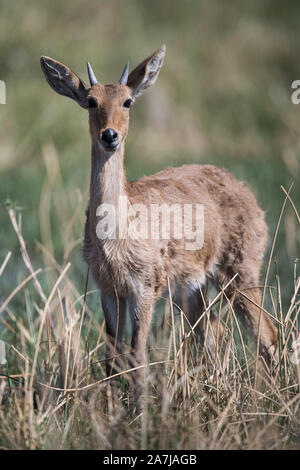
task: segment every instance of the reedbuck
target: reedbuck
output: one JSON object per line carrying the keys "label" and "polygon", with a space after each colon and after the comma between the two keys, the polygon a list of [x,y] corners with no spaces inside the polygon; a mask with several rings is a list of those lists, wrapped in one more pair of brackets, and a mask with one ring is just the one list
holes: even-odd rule
{"label": "reedbuck", "polygon": [[[134,392],[138,398],[143,390],[143,367],[138,367],[145,363],[145,346],[155,302],[168,287],[187,316],[191,325],[195,324],[205,310],[201,287],[210,278],[218,289],[228,286],[224,292],[231,301],[234,309],[254,339],[260,334],[260,352],[268,363],[277,358],[277,330],[268,316],[260,307],[259,274],[267,238],[267,231],[263,213],[251,191],[226,171],[209,165],[186,165],[176,168],[167,168],[152,176],[145,176],[137,181],[127,182],[124,167],[124,149],[129,123],[129,109],[143,92],[156,81],[165,56],[165,45],[142,62],[129,74],[129,63],[125,67],[118,84],[104,85],[98,82],[90,65],[88,63],[89,87],[68,66],[48,57],[41,57],[42,69],[49,84],[57,93],[70,97],[89,112],[89,123],[92,142],[90,196],[86,217],[83,255],[100,290],[107,331],[107,374],[111,374],[123,367],[119,361],[125,324],[127,305],[132,323],[132,347],[129,362],[133,369]],[[197,323],[197,333],[206,339],[209,349],[213,352],[221,326],[213,312],[210,316],[210,327],[204,334],[205,316]],[[153,222],[159,220],[159,228],[153,231]],[[170,230],[165,225],[173,219],[173,226]],[[194,234],[199,243],[190,244]],[[161,211],[153,217],[153,208]],[[192,207],[192,211],[183,212],[186,207]],[[197,226],[197,219],[202,220],[201,227]],[[180,224],[182,236],[177,230]],[[152,214],[149,225],[149,210]],[[201,209],[197,215],[196,206]]]}

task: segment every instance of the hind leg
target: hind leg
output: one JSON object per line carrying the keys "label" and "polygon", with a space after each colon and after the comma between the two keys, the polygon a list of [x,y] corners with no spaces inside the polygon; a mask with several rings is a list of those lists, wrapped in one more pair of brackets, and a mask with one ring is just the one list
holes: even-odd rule
{"label": "hind leg", "polygon": [[[241,266],[234,269],[238,275],[226,290],[225,293],[231,302],[235,312],[240,319],[253,340],[257,341],[259,335],[259,349],[261,354],[269,366],[273,363],[278,363],[278,346],[277,348],[278,338],[277,329],[273,323],[269,315],[260,309],[261,301],[261,294],[258,287],[259,283],[258,275],[254,276],[244,271]],[[229,276],[224,275],[222,284],[226,285],[234,275]]]}
{"label": "hind leg", "polygon": [[259,350],[269,366],[270,366],[272,362],[278,363],[278,349],[277,345],[278,341],[278,337],[277,330],[269,315],[256,306],[260,306],[261,302],[261,295],[258,288],[248,289],[243,286],[241,286],[240,292],[236,293],[233,304],[234,308],[243,322],[252,338],[257,342],[259,334]]}
{"label": "hind leg", "polygon": [[193,290],[187,289],[182,292],[182,310],[186,315],[191,327],[194,327],[194,331],[199,338],[201,342],[208,350],[211,356],[215,359],[223,334],[223,327],[218,316],[212,311],[206,312],[207,304],[205,298],[205,289],[198,288]]}

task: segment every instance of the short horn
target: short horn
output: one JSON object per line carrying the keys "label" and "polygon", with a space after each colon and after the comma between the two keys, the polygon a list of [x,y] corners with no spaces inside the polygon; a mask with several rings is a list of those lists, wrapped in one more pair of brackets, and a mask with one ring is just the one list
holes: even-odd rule
{"label": "short horn", "polygon": [[96,85],[98,82],[93,71],[91,66],[89,62],[87,62],[87,66],[89,78],[91,86]]}
{"label": "short horn", "polygon": [[129,63],[128,61],[124,69],[119,82],[122,85],[127,85],[129,69]]}

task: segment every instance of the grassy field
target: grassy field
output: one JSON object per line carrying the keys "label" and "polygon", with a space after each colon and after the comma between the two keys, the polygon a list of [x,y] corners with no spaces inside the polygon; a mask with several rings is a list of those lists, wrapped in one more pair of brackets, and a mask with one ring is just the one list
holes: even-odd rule
{"label": "grassy field", "polygon": [[[0,282],[0,339],[5,343],[7,363],[0,364],[0,448],[13,448],[182,449],[280,449],[300,447],[299,370],[292,361],[291,347],[299,322],[299,239],[300,107],[291,103],[291,82],[300,78],[299,41],[300,19],[298,2],[254,1],[246,3],[189,0],[185,3],[175,0],[154,1],[134,0],[51,2],[0,0],[0,80],[5,80],[7,92],[6,105],[0,105]],[[214,309],[219,310],[226,332],[217,358],[210,358],[208,352],[199,348],[180,314],[175,317],[176,352],[174,348],[170,304],[162,301],[157,307],[149,340],[148,393],[144,413],[138,417],[127,410],[130,375],[121,376],[119,388],[120,403],[115,410],[107,397],[104,369],[103,318],[98,293],[90,279],[85,309],[82,304],[87,271],[81,253],[85,209],[87,205],[90,164],[90,142],[86,112],[70,101],[54,94],[45,81],[40,68],[39,57],[44,54],[66,63],[87,82],[86,61],[91,62],[98,78],[104,82],[116,82],[127,60],[134,66],[163,43],[167,45],[166,59],[158,81],[133,107],[126,149],[126,165],[128,180],[160,170],[166,166],[192,162],[213,164],[224,167],[251,186],[266,214],[270,238],[261,280],[265,288],[265,309],[276,319],[281,339],[281,366],[274,378],[264,371],[223,295],[215,300]],[[293,184],[289,201],[285,193]],[[211,304],[216,294],[210,293]]]}

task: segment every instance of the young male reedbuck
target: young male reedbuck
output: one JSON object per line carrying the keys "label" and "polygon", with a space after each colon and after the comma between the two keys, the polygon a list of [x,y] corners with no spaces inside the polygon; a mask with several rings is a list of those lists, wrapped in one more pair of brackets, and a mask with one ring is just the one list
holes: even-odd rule
{"label": "young male reedbuck", "polygon": [[[139,64],[130,74],[127,63],[118,84],[104,85],[98,82],[89,63],[88,72],[91,86],[87,86],[68,66],[48,57],[41,57],[42,69],[49,84],[57,93],[70,97],[89,112],[89,121],[92,144],[92,162],[90,186],[90,198],[85,227],[84,248],[84,257],[100,290],[107,331],[107,373],[112,374],[121,366],[117,356],[112,364],[113,353],[120,353],[125,323],[127,305],[132,323],[132,350],[129,363],[133,368],[145,364],[145,347],[153,309],[156,300],[168,286],[168,278],[177,303],[182,304],[191,324],[195,324],[205,309],[200,288],[210,277],[218,288],[224,287],[234,278],[225,291],[236,312],[244,323],[253,338],[257,338],[260,318],[260,344],[261,352],[269,364],[277,354],[277,331],[269,317],[260,309],[259,274],[267,238],[267,232],[263,212],[259,207],[254,196],[245,184],[239,182],[227,171],[208,165],[184,165],[178,168],[168,168],[152,176],[145,176],[135,182],[127,182],[124,169],[124,149],[129,123],[129,109],[139,95],[156,81],[165,56],[165,45]],[[119,212],[120,202],[125,200],[128,208],[158,205],[182,207],[187,204],[198,204],[204,207],[204,236],[203,245],[194,249],[187,249],[185,236],[180,239],[172,234],[168,237],[158,236],[136,237],[130,223],[123,223],[123,209]],[[115,207],[115,229],[106,236],[97,235],[97,223],[106,216],[100,207]],[[214,349],[217,319],[210,315],[211,328],[206,332],[209,348]],[[143,368],[139,367],[133,375],[136,395],[141,395],[143,381]],[[202,319],[197,326],[198,333],[203,337],[205,323]]]}

